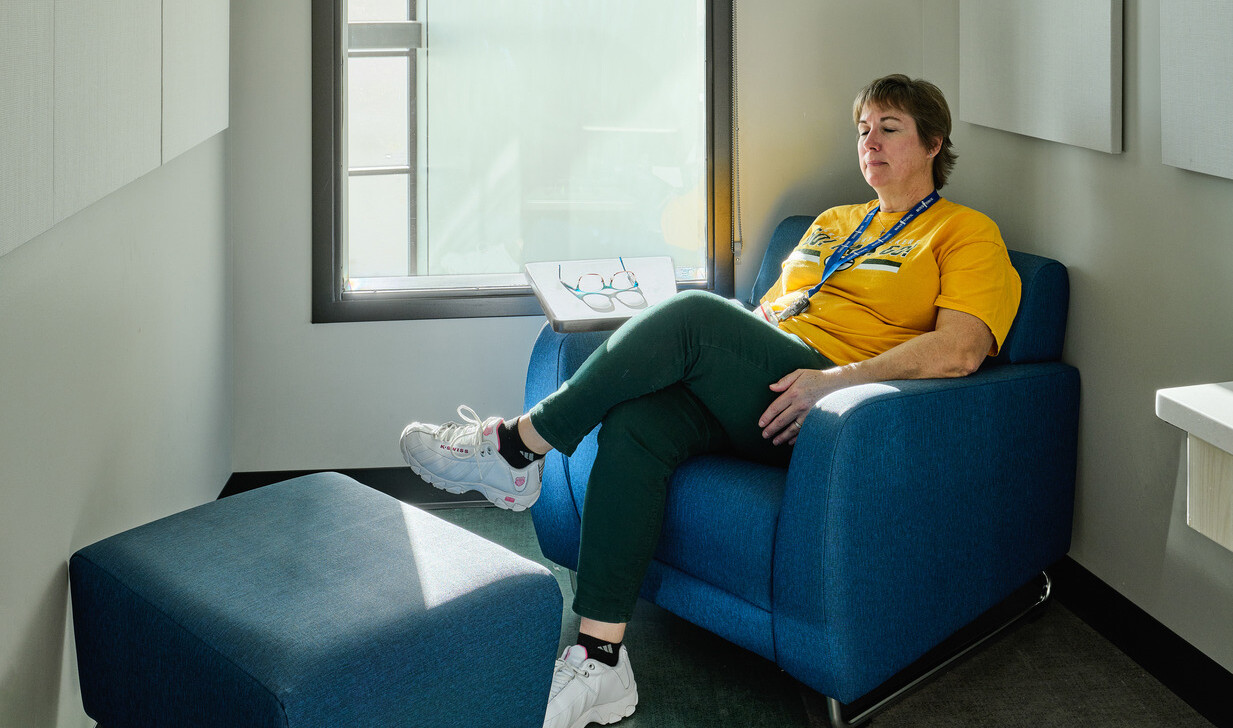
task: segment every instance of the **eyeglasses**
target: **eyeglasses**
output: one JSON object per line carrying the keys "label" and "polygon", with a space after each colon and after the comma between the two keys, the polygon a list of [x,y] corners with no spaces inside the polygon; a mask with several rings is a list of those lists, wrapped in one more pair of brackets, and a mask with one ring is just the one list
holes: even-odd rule
{"label": "eyeglasses", "polygon": [[606,290],[612,290],[618,293],[635,289],[639,286],[635,273],[625,268],[623,260],[620,256],[618,260],[622,269],[608,277],[598,273],[586,273],[579,277],[575,285],[571,286],[562,279],[562,267],[558,264],[558,277],[563,286],[579,295],[591,294],[612,295],[616,294],[602,294]]}
{"label": "eyeglasses", "polygon": [[608,276],[597,273],[587,273],[580,276],[575,284],[571,286],[562,279],[562,267],[558,265],[558,276],[560,283],[593,310],[604,312],[615,310],[615,300],[630,308],[644,308],[648,304],[640,289],[636,274],[625,267],[622,258],[617,258],[622,269]]}

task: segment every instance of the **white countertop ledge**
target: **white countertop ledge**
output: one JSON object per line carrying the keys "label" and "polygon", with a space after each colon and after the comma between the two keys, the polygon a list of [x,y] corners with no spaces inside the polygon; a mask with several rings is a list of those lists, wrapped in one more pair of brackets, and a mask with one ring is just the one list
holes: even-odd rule
{"label": "white countertop ledge", "polygon": [[1233,382],[1223,382],[1157,390],[1156,413],[1159,418],[1229,453],[1233,453]]}

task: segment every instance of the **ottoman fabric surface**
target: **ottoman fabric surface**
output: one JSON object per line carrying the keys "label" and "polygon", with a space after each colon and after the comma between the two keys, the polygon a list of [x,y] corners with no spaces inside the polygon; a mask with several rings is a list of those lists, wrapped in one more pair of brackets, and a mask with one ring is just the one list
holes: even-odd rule
{"label": "ottoman fabric surface", "polygon": [[114,536],[78,551],[69,562],[80,679],[86,712],[104,728],[128,726],[540,726],[542,722],[559,633],[562,598],[557,582],[546,569],[466,531],[338,474],[323,472],[219,500]]}

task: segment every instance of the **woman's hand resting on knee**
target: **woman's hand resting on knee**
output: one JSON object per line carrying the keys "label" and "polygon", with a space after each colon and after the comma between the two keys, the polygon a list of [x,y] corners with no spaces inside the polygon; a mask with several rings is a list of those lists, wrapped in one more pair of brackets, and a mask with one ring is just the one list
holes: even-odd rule
{"label": "woman's hand resting on knee", "polygon": [[763,438],[773,438],[774,445],[794,444],[808,412],[818,400],[827,394],[850,384],[841,368],[823,370],[797,369],[769,386],[772,391],[780,393],[759,419],[759,427],[763,428]]}

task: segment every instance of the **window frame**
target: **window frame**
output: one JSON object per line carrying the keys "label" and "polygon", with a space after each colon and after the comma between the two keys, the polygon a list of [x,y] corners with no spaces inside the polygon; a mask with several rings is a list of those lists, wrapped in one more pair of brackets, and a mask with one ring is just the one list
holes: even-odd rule
{"label": "window frame", "polygon": [[[318,323],[543,315],[529,286],[426,288],[412,290],[345,292],[343,286],[341,161],[343,157],[343,89],[345,8],[342,0],[312,0],[312,120],[312,323]],[[707,109],[707,285],[696,285],[729,297],[734,296],[734,267],[732,227],[732,0],[708,0],[706,77]]]}

